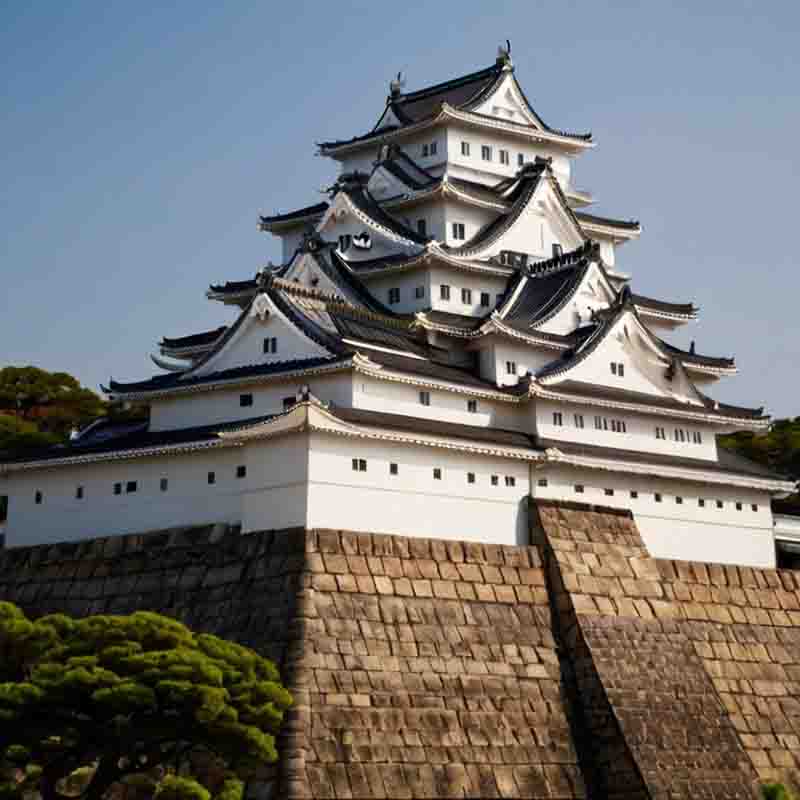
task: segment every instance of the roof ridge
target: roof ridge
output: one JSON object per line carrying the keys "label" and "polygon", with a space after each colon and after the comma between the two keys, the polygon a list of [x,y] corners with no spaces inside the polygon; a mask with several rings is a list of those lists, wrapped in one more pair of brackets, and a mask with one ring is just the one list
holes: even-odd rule
{"label": "roof ridge", "polygon": [[429,95],[436,94],[448,89],[456,88],[465,84],[473,82],[489,76],[494,73],[498,74],[503,71],[503,67],[497,63],[492,64],[492,65],[473,72],[416,90],[406,93],[400,93],[396,95],[389,95],[388,100],[389,104],[409,102],[415,100],[423,99]]}

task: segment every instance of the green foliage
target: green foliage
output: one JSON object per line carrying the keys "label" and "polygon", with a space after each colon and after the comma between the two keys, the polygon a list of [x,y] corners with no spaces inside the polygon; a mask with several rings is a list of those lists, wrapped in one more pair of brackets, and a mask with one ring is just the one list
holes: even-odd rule
{"label": "green foliage", "polygon": [[[775,420],[767,433],[742,432],[730,435],[719,437],[719,444],[724,447],[796,480],[800,480],[800,417],[792,419]],[[794,495],[790,501],[800,506],[800,496]]]}
{"label": "green foliage", "polygon": [[794,796],[781,784],[777,783],[770,783],[762,785],[761,792],[764,800],[794,800]]}
{"label": "green foliage", "polygon": [[[156,796],[166,800],[208,800],[210,792],[190,776],[171,775],[168,771],[199,753],[222,763],[229,770],[221,785],[212,788],[219,800],[242,800],[242,780],[257,764],[276,760],[275,735],[292,700],[273,664],[250,649],[208,634],[196,634],[178,621],[144,610],[127,616],[100,615],[78,620],[55,614],[31,621],[13,604],[0,603],[0,776],[17,776],[0,784],[0,795],[19,798],[35,789],[50,800],[71,796],[98,800],[111,785],[136,775],[158,787]],[[167,774],[152,778],[155,768],[168,769]]]}

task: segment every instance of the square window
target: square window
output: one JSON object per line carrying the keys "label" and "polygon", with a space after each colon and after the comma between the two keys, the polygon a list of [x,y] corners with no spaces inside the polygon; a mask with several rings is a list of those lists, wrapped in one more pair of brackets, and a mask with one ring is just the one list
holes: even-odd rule
{"label": "square window", "polygon": [[263,339],[263,353],[268,354],[275,353],[277,349],[277,338],[273,337],[268,337]]}
{"label": "square window", "polygon": [[740,502],[736,502],[735,506],[737,511],[741,511],[743,507],[742,503]]}
{"label": "square window", "polygon": [[552,258],[556,259],[560,258],[563,254],[563,249],[560,243],[552,243]]}
{"label": "square window", "polygon": [[471,472],[467,472],[467,481],[470,485],[475,483],[475,473]]}
{"label": "square window", "polygon": [[349,247],[351,243],[351,234],[339,235],[339,248],[341,252],[345,252]]}
{"label": "square window", "polygon": [[476,413],[478,409],[477,404],[477,400],[467,400],[467,411],[471,413]]}
{"label": "square window", "polygon": [[353,458],[352,461],[352,470],[354,471],[358,471],[359,467],[359,461],[357,458]]}
{"label": "square window", "polygon": [[482,145],[481,150],[481,154],[482,160],[487,161],[492,161],[492,148],[486,145]]}
{"label": "square window", "polygon": [[638,497],[638,491],[636,490],[631,490],[630,493],[630,498],[633,499],[637,499]]}
{"label": "square window", "polygon": [[240,407],[251,407],[253,404],[253,394],[240,394],[239,401]]}
{"label": "square window", "polygon": [[464,223],[454,222],[452,224],[452,233],[453,239],[458,240],[465,240],[465,227]]}
{"label": "square window", "polygon": [[37,490],[35,493],[35,504],[39,505],[40,504],[42,503],[43,499],[43,495],[42,491]]}
{"label": "square window", "polygon": [[489,307],[490,303],[490,294],[487,292],[482,292],[480,296],[480,305],[483,307]]}
{"label": "square window", "polygon": [[433,478],[436,480],[441,480],[442,477],[442,473],[441,468],[434,468],[433,471]]}
{"label": "square window", "polygon": [[430,392],[426,391],[419,391],[419,403],[425,406],[430,406]]}
{"label": "square window", "polygon": [[491,475],[491,485],[493,486],[497,486],[499,482],[499,476],[495,475]]}
{"label": "square window", "polygon": [[721,509],[725,506],[724,505],[723,501],[719,500],[717,500],[716,503],[716,508]]}
{"label": "square window", "polygon": [[425,297],[425,289],[424,285],[420,286],[415,287],[415,297],[416,299],[420,299]]}
{"label": "square window", "polygon": [[216,477],[215,472],[211,471],[207,473],[207,484],[212,485],[216,483]]}
{"label": "square window", "polygon": [[462,156],[470,156],[470,143],[465,141],[461,141],[461,152]]}
{"label": "square window", "polygon": [[138,486],[136,481],[127,481],[125,489],[127,493],[133,493],[137,492]]}
{"label": "square window", "polygon": [[584,486],[579,484],[578,484],[574,486],[574,489],[575,493],[584,493]]}
{"label": "square window", "polygon": [[76,491],[75,495],[76,499],[83,499],[84,497],[84,487],[79,485],[76,489]]}
{"label": "square window", "polygon": [[758,505],[756,504],[751,504],[751,511],[756,512],[758,511]]}
{"label": "square window", "polygon": [[450,300],[450,285],[440,285],[440,299],[446,301]]}
{"label": "square window", "polygon": [[166,478],[161,478],[160,481],[160,491],[165,493],[168,489],[168,479]]}
{"label": "square window", "polygon": [[616,362],[611,362],[610,365],[611,373],[614,375],[618,374],[617,373],[617,366]]}
{"label": "square window", "polygon": [[499,157],[501,165],[509,165],[509,151],[502,149],[499,152]]}
{"label": "square window", "polygon": [[121,495],[122,493],[122,483],[118,482],[113,484],[113,494],[116,495]]}
{"label": "square window", "polygon": [[604,491],[604,495],[607,496],[613,496],[614,494],[614,489],[612,488],[605,488]]}
{"label": "square window", "polygon": [[388,296],[388,300],[389,304],[396,304],[400,302],[400,291],[399,287],[389,288]]}
{"label": "square window", "polygon": [[367,461],[364,459],[358,459],[358,471],[361,472],[366,472],[367,470]]}
{"label": "square window", "polygon": [[548,485],[548,479],[546,478],[539,478],[537,482],[537,486],[542,487],[547,487]]}
{"label": "square window", "polygon": [[584,427],[584,419],[583,415],[579,414],[574,414],[574,421],[576,428],[583,429]]}
{"label": "square window", "polygon": [[563,425],[563,419],[562,412],[553,412],[553,424],[557,426]]}
{"label": "square window", "polygon": [[701,507],[705,507],[705,499],[703,498],[698,498],[698,506]]}
{"label": "square window", "polygon": [[462,303],[466,305],[472,305],[472,293],[471,289],[461,289],[461,295]]}
{"label": "square window", "polygon": [[599,430],[603,429],[602,428],[602,418],[599,416],[595,416],[594,420],[595,428]]}
{"label": "square window", "polygon": [[506,361],[506,370],[507,374],[512,375],[517,375],[517,367],[516,362],[512,361]]}
{"label": "square window", "polygon": [[427,236],[426,223],[426,219],[418,219],[417,224],[417,231],[419,235],[423,236]]}
{"label": "square window", "polygon": [[525,166],[524,165],[525,161],[523,153],[518,153],[517,158],[517,163],[519,167]]}
{"label": "square window", "polygon": [[505,476],[505,485],[508,487],[514,487],[516,483],[515,478],[514,476]]}
{"label": "square window", "polygon": [[663,499],[662,495],[659,493],[655,493],[654,498],[656,503],[661,503]]}
{"label": "square window", "polygon": [[680,496],[676,496],[675,499],[676,504],[681,505],[679,504],[683,504],[683,498]]}
{"label": "square window", "polygon": [[398,464],[396,463],[390,463],[389,468],[390,475],[394,476],[398,475]]}
{"label": "square window", "polygon": [[236,469],[236,478],[241,479],[246,477],[247,471],[246,465],[238,465]]}

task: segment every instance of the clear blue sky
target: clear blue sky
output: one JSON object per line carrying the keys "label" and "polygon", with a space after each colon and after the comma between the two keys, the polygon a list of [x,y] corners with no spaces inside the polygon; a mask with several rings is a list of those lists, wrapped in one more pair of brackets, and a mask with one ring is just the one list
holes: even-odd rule
{"label": "clear blue sky", "polygon": [[776,416],[800,415],[797,369],[800,358],[800,253],[796,241],[800,114],[800,3],[791,0],[616,3],[521,0],[517,2],[296,2],[48,3],[0,3],[0,364],[28,364],[70,371],[93,388],[109,377],[134,380],[157,371],[147,359],[161,335],[185,335],[229,321],[229,310],[203,298],[209,282],[248,278],[269,259],[279,259],[278,241],[256,231],[257,216],[315,202],[335,174],[334,163],[315,157],[314,141],[363,133],[382,109],[390,78],[402,68],[410,89],[491,64],[498,43],[510,36],[518,76],[539,113],[554,127],[593,131],[599,146],[575,165],[576,184],[594,191],[601,212],[642,219],[643,236],[621,250],[621,267],[633,273],[636,291],[675,301],[694,300],[702,309],[701,320],[674,341],[682,345],[695,338],[700,352],[737,356],[740,373],[711,392],[721,399],[768,407]]}

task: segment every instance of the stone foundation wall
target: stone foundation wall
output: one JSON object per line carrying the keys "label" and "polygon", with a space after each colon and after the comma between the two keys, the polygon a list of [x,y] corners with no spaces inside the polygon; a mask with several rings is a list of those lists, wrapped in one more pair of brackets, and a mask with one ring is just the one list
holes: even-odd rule
{"label": "stone foundation wall", "polygon": [[778,780],[800,788],[800,584],[795,573],[651,559],[629,513],[583,505],[540,502],[531,509],[531,547],[513,547],[335,531],[290,529],[247,534],[214,526],[0,551],[0,598],[15,601],[32,614],[61,610],[78,615],[153,609],[250,646],[277,661],[296,700],[280,739],[281,764],[265,770],[250,792],[264,798],[512,797],[539,798],[751,798],[760,780]]}

